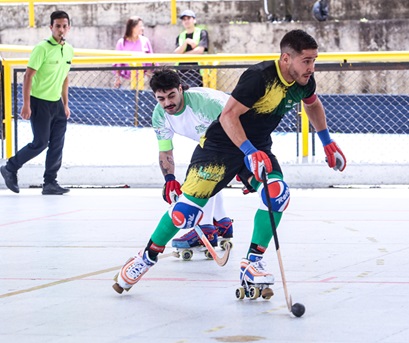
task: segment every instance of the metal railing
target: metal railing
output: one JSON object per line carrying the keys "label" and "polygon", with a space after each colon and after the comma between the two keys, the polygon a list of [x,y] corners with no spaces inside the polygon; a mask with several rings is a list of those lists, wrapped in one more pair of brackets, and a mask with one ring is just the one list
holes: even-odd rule
{"label": "metal railing", "polygon": [[[331,113],[341,113],[329,119],[331,128],[344,133],[367,132],[381,132],[361,114],[369,112],[369,117],[375,117],[378,112],[382,113],[394,106],[393,111],[399,111],[398,123],[406,134],[408,102],[407,97],[409,86],[406,81],[409,77],[401,77],[403,72],[408,70],[409,52],[353,52],[351,53],[321,53],[317,61],[316,70],[316,79],[320,88],[319,93]],[[112,75],[112,64],[117,63],[136,64],[129,69],[143,71],[142,63],[174,64],[176,62],[202,62],[201,68],[207,70],[208,80],[204,79],[204,84],[230,93],[246,65],[240,65],[279,58],[279,54],[264,54],[242,55],[235,54],[201,55],[150,54],[149,56],[110,56],[74,57],[72,75],[84,75],[75,77],[71,85],[79,88],[80,96],[84,96],[84,90],[96,94],[102,90],[107,93],[103,96],[115,98],[115,93],[109,80]],[[13,90],[12,86],[17,87],[22,81],[15,75],[18,71],[21,76],[28,59],[4,59],[2,76],[4,91],[4,116],[6,151],[7,158],[11,156],[13,143],[12,120],[18,117],[16,101],[18,93],[18,87]],[[301,139],[304,157],[309,154],[309,125],[305,114],[301,113]],[[145,118],[140,114],[136,121],[127,123],[148,126],[149,125],[149,111]],[[350,119],[336,109],[341,105],[355,114]],[[148,90],[139,77],[134,88],[144,91]],[[398,133],[401,132],[389,123],[385,123],[386,132]],[[149,100],[149,94],[140,93],[141,97],[151,106],[155,104],[155,100]],[[355,130],[341,125],[347,120],[356,125]],[[113,112],[121,113],[122,109],[117,107],[112,100],[111,106]],[[98,54],[95,50],[81,50],[81,54]],[[356,118],[367,122],[364,130],[359,122],[353,123]],[[377,101],[375,110],[371,110],[371,100]],[[109,121],[121,123],[116,116]],[[384,75],[387,71],[393,73],[390,77]],[[90,98],[84,98],[82,102],[88,103]],[[401,83],[398,90],[397,79]],[[378,82],[382,79],[389,83]],[[390,98],[391,94],[400,95]],[[384,120],[381,115],[377,120]],[[131,106],[139,107],[137,103]],[[93,74],[86,74],[92,70]],[[371,93],[374,97],[370,98]]]}

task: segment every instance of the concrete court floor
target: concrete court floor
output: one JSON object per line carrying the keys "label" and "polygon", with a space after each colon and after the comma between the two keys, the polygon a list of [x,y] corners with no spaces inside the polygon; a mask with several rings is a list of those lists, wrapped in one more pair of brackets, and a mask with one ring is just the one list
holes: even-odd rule
{"label": "concrete court floor", "polygon": [[242,195],[238,188],[224,190],[226,207],[230,216],[235,219],[234,245],[228,265],[221,267],[197,253],[189,263],[173,257],[169,246],[159,261],[130,292],[119,295],[111,288],[113,276],[124,262],[146,244],[158,220],[167,208],[161,197],[161,189],[74,189],[66,196],[42,196],[39,189],[23,189],[19,195],[0,188],[0,342],[151,342],[168,343],[213,342],[374,342],[397,343],[409,342],[409,191],[407,186],[393,188],[335,189],[293,189],[290,205],[283,218],[278,235],[289,290],[294,301],[306,305],[306,312],[302,318],[294,318],[287,310],[273,241],[265,256],[270,270],[276,275],[275,296],[270,300],[236,300],[234,291],[238,285],[239,262],[247,250],[251,235],[252,218],[259,201],[255,195]]}

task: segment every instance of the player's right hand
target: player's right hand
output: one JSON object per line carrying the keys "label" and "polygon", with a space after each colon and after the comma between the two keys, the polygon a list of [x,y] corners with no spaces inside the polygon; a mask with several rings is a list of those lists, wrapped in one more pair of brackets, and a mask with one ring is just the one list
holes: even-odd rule
{"label": "player's right hand", "polygon": [[171,204],[176,201],[178,197],[182,194],[181,187],[180,183],[178,182],[173,174],[167,174],[165,177],[165,181],[166,181],[163,187],[163,193],[162,191],[163,198],[164,200],[170,204]]}
{"label": "player's right hand", "polygon": [[247,168],[253,173],[257,181],[262,182],[263,182],[263,180],[262,176],[264,172],[264,170],[268,173],[272,172],[273,170],[271,161],[267,154],[262,151],[258,150],[246,156],[245,156],[244,160]]}
{"label": "player's right hand", "polygon": [[24,119],[26,120],[30,119],[31,115],[31,109],[29,105],[24,105],[21,110],[20,116]]}

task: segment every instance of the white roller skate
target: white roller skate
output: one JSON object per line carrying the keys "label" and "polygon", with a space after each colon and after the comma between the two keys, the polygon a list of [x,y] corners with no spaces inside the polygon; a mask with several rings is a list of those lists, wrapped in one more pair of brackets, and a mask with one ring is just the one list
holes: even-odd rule
{"label": "white roller skate", "polygon": [[233,246],[233,243],[231,242],[231,238],[233,238],[233,220],[227,217],[223,218],[218,221],[214,220],[214,224],[218,231],[218,239],[219,245],[222,250],[226,250],[226,244],[230,244],[230,250]]}
{"label": "white roller skate", "polygon": [[115,275],[114,280],[117,282],[112,286],[114,290],[120,294],[125,290],[129,291],[132,286],[136,284],[149,269],[151,267],[158,262],[150,259],[148,255],[148,251],[140,251],[138,255],[133,257],[129,259],[117,274]]}
{"label": "white roller skate", "polygon": [[[176,250],[172,252],[172,255],[177,258],[182,257],[183,261],[188,261],[192,259],[194,249],[204,253],[207,259],[212,259],[211,255],[200,239],[194,228],[192,230],[187,233],[179,238],[172,239],[172,247],[176,248]],[[217,246],[217,229],[212,225],[199,225],[199,226],[213,247]]]}
{"label": "white roller skate", "polygon": [[241,300],[245,297],[254,300],[261,296],[262,298],[267,300],[271,298],[274,294],[273,290],[268,286],[274,284],[274,277],[272,274],[265,271],[265,262],[261,260],[264,256],[256,254],[249,254],[248,259],[242,259],[240,268],[241,266],[240,278],[241,286],[236,289],[236,298]]}

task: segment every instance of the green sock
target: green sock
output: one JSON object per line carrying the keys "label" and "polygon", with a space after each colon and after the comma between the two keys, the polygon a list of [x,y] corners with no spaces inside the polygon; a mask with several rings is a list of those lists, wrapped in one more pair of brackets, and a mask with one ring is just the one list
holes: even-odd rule
{"label": "green sock", "polygon": [[[255,216],[254,221],[254,228],[251,242],[261,246],[267,248],[270,242],[273,237],[273,234],[269,214],[269,212],[264,210],[258,209]],[[280,222],[282,216],[282,212],[273,212],[275,225],[277,229]]]}
{"label": "green sock", "polygon": [[151,237],[151,239],[156,245],[160,246],[164,246],[176,235],[179,230],[179,229],[175,227],[168,213],[169,212],[166,212],[161,219]]}

